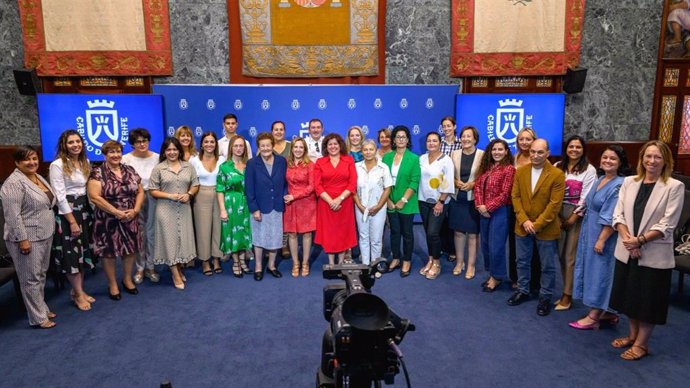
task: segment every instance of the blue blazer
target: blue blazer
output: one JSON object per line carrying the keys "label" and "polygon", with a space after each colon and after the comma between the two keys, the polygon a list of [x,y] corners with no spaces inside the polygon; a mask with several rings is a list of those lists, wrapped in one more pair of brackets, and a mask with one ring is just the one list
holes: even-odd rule
{"label": "blue blazer", "polygon": [[248,161],[245,172],[245,190],[249,211],[252,213],[259,209],[261,213],[267,214],[274,210],[280,212],[284,212],[284,196],[287,195],[286,173],[287,167],[287,162],[285,158],[278,155],[274,155],[274,161],[271,175],[269,175],[264,162],[261,156],[258,155]]}

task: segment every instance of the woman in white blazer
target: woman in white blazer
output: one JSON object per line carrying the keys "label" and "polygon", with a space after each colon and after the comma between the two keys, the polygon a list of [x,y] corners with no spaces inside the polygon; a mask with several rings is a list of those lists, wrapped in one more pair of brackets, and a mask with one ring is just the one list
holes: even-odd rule
{"label": "woman in white blazer", "polygon": [[611,308],[629,317],[629,336],[616,339],[611,343],[614,348],[629,348],[620,356],[627,360],[637,360],[649,354],[648,342],[655,325],[666,323],[668,309],[672,270],[675,265],[673,247],[673,232],[678,222],[684,199],[684,186],[681,182],[670,177],[673,167],[673,157],[666,143],[654,140],[646,143],[640,150],[636,176],[625,178],[619,192],[619,199],[613,215],[612,226],[617,230],[619,235],[614,253],[616,260],[610,303]]}
{"label": "woman in white blazer", "polygon": [[30,146],[19,146],[13,154],[16,168],[4,183],[0,191],[0,199],[2,200],[4,216],[6,220],[3,237],[16,269],[24,302],[27,310],[30,325],[46,329],[53,328],[57,324],[51,320],[57,316],[50,311],[45,301],[44,291],[46,275],[49,265],[50,253],[55,227],[55,217],[52,209],[56,202],[55,195],[47,181],[37,173],[39,165],[38,151]]}

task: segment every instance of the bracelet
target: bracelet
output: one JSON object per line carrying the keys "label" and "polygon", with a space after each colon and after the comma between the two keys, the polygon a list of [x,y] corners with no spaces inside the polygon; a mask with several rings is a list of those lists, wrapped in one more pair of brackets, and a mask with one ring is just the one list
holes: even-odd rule
{"label": "bracelet", "polygon": [[647,243],[648,242],[646,236],[643,234],[638,237],[641,238],[643,242],[643,245]]}
{"label": "bracelet", "polygon": [[188,190],[187,194],[191,197],[194,197],[194,195],[190,192]]}
{"label": "bracelet", "polygon": [[343,201],[345,200],[345,197],[341,195],[339,198],[342,202]]}
{"label": "bracelet", "polygon": [[403,196],[401,199],[402,202],[407,203],[408,203],[408,199]]}

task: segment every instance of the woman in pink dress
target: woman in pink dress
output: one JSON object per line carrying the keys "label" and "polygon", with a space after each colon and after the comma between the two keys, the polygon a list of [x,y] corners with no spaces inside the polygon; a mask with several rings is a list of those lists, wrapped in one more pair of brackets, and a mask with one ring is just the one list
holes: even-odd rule
{"label": "woman in pink dress", "polygon": [[329,264],[333,265],[336,253],[340,263],[344,257],[345,251],[355,246],[357,242],[352,195],[356,191],[357,175],[354,160],[348,155],[345,143],[339,134],[328,134],[322,143],[326,145],[322,151],[324,156],[316,161],[314,171],[315,190],[318,197],[315,242],[323,247],[324,251],[328,254]]}
{"label": "woman in pink dress", "polygon": [[300,262],[298,252],[298,234],[302,234],[302,243],[303,249],[302,254],[301,273],[303,277],[308,276],[310,268],[309,263],[312,241],[312,233],[316,228],[316,198],[314,192],[314,165],[308,157],[306,141],[302,138],[297,138],[293,141],[291,151],[287,158],[288,164],[286,175],[288,193],[285,197],[285,209],[283,221],[283,231],[288,234],[288,244],[293,262],[292,277],[298,277],[300,273]]}

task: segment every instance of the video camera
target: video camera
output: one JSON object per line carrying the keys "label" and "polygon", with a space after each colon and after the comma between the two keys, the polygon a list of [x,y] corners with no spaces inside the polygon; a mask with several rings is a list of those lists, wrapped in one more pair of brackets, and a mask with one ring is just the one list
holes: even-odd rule
{"label": "video camera", "polygon": [[317,373],[316,387],[369,387],[373,384],[380,386],[381,379],[387,384],[393,384],[395,375],[399,373],[401,363],[410,384],[400,350],[397,345],[401,343],[407,331],[414,331],[415,327],[409,320],[400,317],[392,311],[382,299],[370,292],[376,278],[380,278],[387,270],[386,260],[379,258],[370,265],[347,263],[336,265],[323,265],[323,278],[344,280],[344,284],[329,284],[324,287],[324,302],[323,311],[324,317],[330,324],[323,335],[321,365]]}

